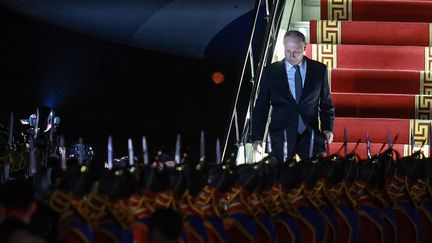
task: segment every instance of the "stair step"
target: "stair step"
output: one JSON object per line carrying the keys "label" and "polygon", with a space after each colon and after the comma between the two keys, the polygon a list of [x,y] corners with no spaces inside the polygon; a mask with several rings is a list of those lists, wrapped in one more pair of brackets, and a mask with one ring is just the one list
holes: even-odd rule
{"label": "stair step", "polygon": [[[309,24],[308,33],[310,37],[310,43],[317,44],[344,44],[367,45],[379,45],[402,46],[430,46],[431,42],[429,36],[431,23],[401,22],[388,22],[366,21],[342,21],[312,20]],[[394,34],[396,29],[398,34]]]}
{"label": "stair step", "polygon": [[419,0],[415,1],[411,0],[396,0],[392,1],[384,0],[344,0],[340,1],[328,0],[321,0],[321,19],[338,20],[369,21],[399,21],[428,22],[432,22],[432,1],[424,0]]}
{"label": "stair step", "polygon": [[412,95],[421,94],[432,94],[432,79],[429,81],[432,76],[432,72],[414,71],[386,70],[356,69],[337,68],[335,69],[329,69],[329,80],[332,92],[355,93],[371,93],[394,94],[414,94]]}
{"label": "stair step", "polygon": [[431,119],[432,107],[430,104],[432,103],[432,95],[413,95],[391,94],[383,94],[337,93],[333,92],[332,96],[337,116],[342,117],[358,117],[391,118],[414,119],[424,119],[428,120]]}
{"label": "stair step", "polygon": [[368,134],[372,143],[386,143],[389,131],[393,140],[396,135],[398,135],[398,139],[394,143],[403,144],[411,144],[410,138],[411,130],[414,132],[414,139],[416,144],[422,144],[426,138],[426,144],[429,144],[429,138],[431,130],[431,124],[432,120],[418,120],[396,119],[372,118],[346,118],[336,117],[334,125],[334,142],[344,142],[344,128],[347,128],[348,142],[356,142],[360,139],[364,142],[367,134]]}

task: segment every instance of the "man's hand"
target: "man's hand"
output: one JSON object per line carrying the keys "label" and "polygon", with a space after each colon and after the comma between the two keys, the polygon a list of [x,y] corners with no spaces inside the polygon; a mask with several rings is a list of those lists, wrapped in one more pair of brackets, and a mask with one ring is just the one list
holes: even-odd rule
{"label": "man's hand", "polygon": [[331,144],[333,140],[333,133],[331,131],[325,130],[323,132],[325,140],[328,141],[329,144]]}

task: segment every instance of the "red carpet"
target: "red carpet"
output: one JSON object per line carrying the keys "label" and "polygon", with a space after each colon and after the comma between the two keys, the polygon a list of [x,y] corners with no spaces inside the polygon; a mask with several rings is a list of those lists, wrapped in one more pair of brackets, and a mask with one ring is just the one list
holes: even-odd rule
{"label": "red carpet", "polygon": [[393,94],[432,94],[432,81],[428,77],[432,77],[430,73],[426,73],[418,71],[381,70],[373,69],[350,69],[338,68],[336,69],[331,69],[329,77],[331,81],[331,86],[332,92],[355,93],[370,93]]}
{"label": "red carpet", "polygon": [[367,93],[369,94],[343,93],[333,93],[332,96],[336,111],[336,115],[340,117],[354,117],[393,118],[416,119],[423,119],[425,118],[430,119],[431,115],[432,96],[421,96],[409,95],[393,94],[389,95],[375,94]]}
{"label": "red carpet", "polygon": [[391,133],[393,137],[399,135],[395,148],[403,155],[408,155],[411,146],[410,131],[414,131],[414,149],[418,149],[425,139],[429,143],[432,115],[432,48],[432,8],[432,0],[320,0],[321,18],[309,22],[310,43],[306,50],[306,56],[324,63],[329,67],[329,80],[335,105],[336,117],[334,132],[335,138],[331,148],[336,153],[344,139],[344,128],[348,128],[349,148],[352,149],[358,139],[363,139],[357,151],[364,158],[366,154],[365,135],[369,133],[372,144],[372,153],[376,153],[387,140],[387,132]]}
{"label": "red carpet", "polygon": [[408,22],[412,21],[417,22],[432,22],[432,1],[428,0],[347,0],[321,0],[321,19],[338,20],[369,21],[401,21]]}
{"label": "red carpet", "polygon": [[364,143],[367,132],[369,134],[370,138],[373,143],[383,143],[387,142],[387,135],[389,131],[393,138],[398,134],[398,139],[395,143],[404,144],[410,144],[410,132],[413,128],[416,142],[422,143],[424,139],[428,139],[431,127],[431,120],[419,120],[397,119],[369,118],[342,118],[338,117],[335,121],[334,138],[335,142],[344,142],[344,128],[347,128],[349,142],[356,143],[360,138]]}
{"label": "red carpet", "polygon": [[388,22],[366,21],[361,22],[349,21],[329,21],[325,20],[315,21],[310,21],[310,42],[320,44],[345,44],[368,45],[383,45],[404,46],[408,45],[413,46],[430,46],[430,23],[398,22]]}
{"label": "red carpet", "polygon": [[[431,69],[425,65],[427,59],[428,63],[432,63],[432,53],[428,47],[412,46],[408,48],[404,46],[388,46],[366,45],[342,45],[320,44],[309,44],[306,48],[306,56],[316,60],[319,60],[327,64],[329,67],[336,68],[367,69],[383,69],[406,70],[419,70],[419,71],[427,69]],[[429,53],[426,57],[425,53]]]}

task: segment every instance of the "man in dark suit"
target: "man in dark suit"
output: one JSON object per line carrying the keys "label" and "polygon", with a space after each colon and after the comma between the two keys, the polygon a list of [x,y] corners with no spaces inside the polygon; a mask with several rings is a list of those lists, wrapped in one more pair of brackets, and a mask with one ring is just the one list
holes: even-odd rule
{"label": "man in dark suit", "polygon": [[327,76],[327,67],[322,63],[309,59],[303,55],[306,47],[305,37],[300,31],[289,30],[284,37],[285,59],[267,66],[264,70],[258,95],[253,111],[252,120],[252,137],[254,150],[262,143],[270,105],[272,106],[271,121],[269,127],[272,149],[272,154],[281,162],[284,158],[283,145],[286,136],[287,145],[286,153],[287,159],[297,154],[302,158],[309,158],[309,153],[312,133],[314,133],[313,156],[325,152],[325,140],[331,143],[333,139],[334,106],[331,97]]}

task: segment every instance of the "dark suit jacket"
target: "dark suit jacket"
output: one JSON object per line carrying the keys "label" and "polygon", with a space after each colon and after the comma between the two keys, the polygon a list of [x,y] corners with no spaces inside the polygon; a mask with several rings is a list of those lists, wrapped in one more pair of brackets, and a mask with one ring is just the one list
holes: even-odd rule
{"label": "dark suit jacket", "polygon": [[335,114],[327,77],[327,68],[325,64],[303,57],[307,63],[305,80],[299,104],[295,100],[290,91],[285,65],[285,59],[269,65],[264,70],[257,99],[253,110],[252,121],[252,140],[254,141],[263,139],[264,132],[270,106],[273,107],[269,129],[270,133],[286,130],[288,142],[295,141],[297,136],[298,116],[300,114],[305,122],[308,130],[314,129],[317,134],[321,134],[319,127],[319,118],[321,123],[321,130],[326,130],[333,131],[333,124]]}

